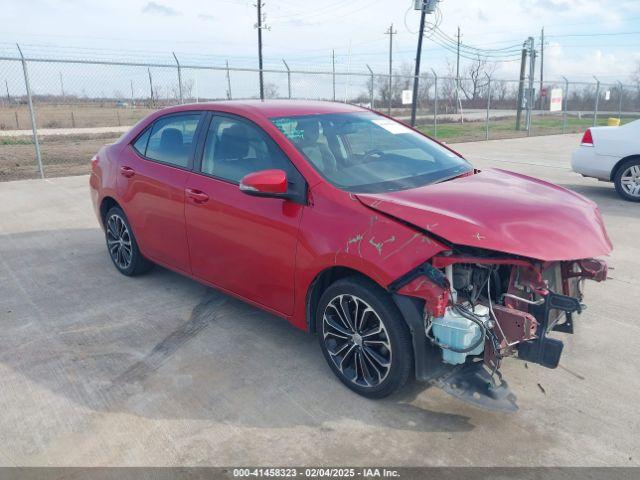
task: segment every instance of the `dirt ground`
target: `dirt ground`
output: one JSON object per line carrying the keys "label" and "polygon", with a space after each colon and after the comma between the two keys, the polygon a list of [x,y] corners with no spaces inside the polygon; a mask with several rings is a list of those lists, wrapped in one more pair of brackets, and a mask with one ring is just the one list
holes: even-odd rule
{"label": "dirt ground", "polygon": [[[155,110],[145,105],[134,108],[124,107],[116,107],[111,103],[100,106],[93,105],[71,104],[43,105],[36,102],[35,106],[36,112],[36,123],[39,128],[73,128],[111,126],[132,125],[151,112]],[[27,105],[0,108],[0,130],[25,130],[32,129]]]}
{"label": "dirt ground", "polygon": [[[106,133],[108,134],[80,135],[60,135],[44,136],[40,138],[40,146],[45,174],[46,178],[71,175],[88,174],[90,167],[90,159],[103,145],[114,142],[121,134]],[[0,138],[0,181],[6,181],[33,178],[37,178],[39,173],[34,146],[30,139],[22,137],[18,138],[10,137],[8,138]]]}

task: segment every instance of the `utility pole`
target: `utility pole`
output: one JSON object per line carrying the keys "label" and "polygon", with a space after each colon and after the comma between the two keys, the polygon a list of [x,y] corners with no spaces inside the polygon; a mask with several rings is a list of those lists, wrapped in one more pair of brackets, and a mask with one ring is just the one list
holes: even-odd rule
{"label": "utility pole", "polygon": [[255,5],[257,8],[257,22],[255,25],[258,31],[258,44],[259,66],[259,79],[260,99],[264,101],[263,65],[262,46],[262,29],[269,29],[268,25],[263,25],[263,19],[262,8],[264,5],[261,0],[257,0],[257,2]]}
{"label": "utility pole", "polygon": [[62,74],[63,73],[59,72],[59,76],[61,89],[61,93],[63,100],[65,96],[65,94],[63,80]]}
{"label": "utility pole", "polygon": [[529,37],[529,81],[528,83],[529,87],[527,105],[527,135],[529,136],[531,133],[532,111],[534,106],[533,104],[535,100],[534,91],[535,59],[536,55],[534,39],[533,37]]}
{"label": "utility pole", "polygon": [[519,85],[517,101],[516,131],[520,130],[521,123],[522,103],[523,105],[524,91],[525,69],[527,56],[526,41],[523,46],[521,58],[520,74],[519,79]]}
{"label": "utility pole", "polygon": [[131,97],[131,106],[133,109],[135,105],[134,98],[134,92],[133,81],[134,80],[130,79]]}
{"label": "utility pole", "polygon": [[460,28],[458,25],[457,32],[457,49],[456,72],[456,86],[455,99],[456,111],[458,110],[459,102],[460,78],[459,69],[460,71],[460,53],[461,35]]}
{"label": "utility pole", "polygon": [[540,90],[539,94],[540,102],[540,109],[544,111],[544,99],[542,95],[543,91],[544,73],[544,26],[541,30],[540,56],[541,57],[540,74]]}
{"label": "utility pole", "polygon": [[388,105],[387,112],[390,116],[391,111],[392,99],[392,81],[393,47],[393,35],[397,34],[397,29],[395,32],[393,28],[393,23],[391,23],[390,28],[384,33],[389,36],[389,68],[388,91]]}
{"label": "utility pole", "polygon": [[8,82],[5,78],[5,83],[7,99],[9,105],[11,104],[11,100],[10,93],[8,85]]}
{"label": "utility pole", "polygon": [[423,4],[421,12],[419,32],[418,33],[418,40],[415,64],[414,81],[412,95],[411,127],[415,126],[418,97],[420,66],[422,49],[422,45],[424,34],[424,28],[427,11]]}

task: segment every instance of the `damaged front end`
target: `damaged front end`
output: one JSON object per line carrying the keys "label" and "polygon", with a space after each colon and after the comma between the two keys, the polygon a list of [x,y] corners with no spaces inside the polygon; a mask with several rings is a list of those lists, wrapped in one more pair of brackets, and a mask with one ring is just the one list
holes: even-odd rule
{"label": "damaged front end", "polygon": [[607,263],[597,259],[544,262],[517,256],[464,247],[454,248],[436,256],[392,283],[389,287],[413,334],[416,376],[420,380],[427,381],[463,400],[487,409],[509,411],[517,410],[515,398],[500,374],[501,363],[509,355],[550,368],[557,368],[563,349],[563,342],[548,335],[553,331],[573,334],[573,316],[582,312],[585,307],[582,302],[584,280],[604,281],[607,276]]}

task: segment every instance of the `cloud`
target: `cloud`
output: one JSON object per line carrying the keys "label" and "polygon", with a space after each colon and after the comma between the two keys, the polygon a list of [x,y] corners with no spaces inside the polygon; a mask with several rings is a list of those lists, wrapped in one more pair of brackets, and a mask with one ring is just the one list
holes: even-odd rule
{"label": "cloud", "polygon": [[201,14],[203,13],[197,15],[198,19],[205,21],[214,21],[215,19],[216,18],[212,15],[206,14]]}
{"label": "cloud", "polygon": [[570,10],[572,7],[568,1],[564,0],[534,0],[533,5],[542,9],[546,10],[550,13]]}
{"label": "cloud", "polygon": [[182,14],[180,12],[168,6],[153,1],[149,2],[142,8],[142,12],[145,13],[158,14],[168,16],[177,16]]}

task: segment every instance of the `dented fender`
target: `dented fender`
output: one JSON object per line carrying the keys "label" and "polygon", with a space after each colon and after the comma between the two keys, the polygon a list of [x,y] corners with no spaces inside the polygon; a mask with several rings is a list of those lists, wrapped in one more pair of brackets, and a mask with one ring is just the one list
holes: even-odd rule
{"label": "dented fender", "polygon": [[[307,328],[306,307],[306,295],[314,280],[327,268],[336,267],[348,268],[366,275],[384,288],[401,276],[448,247],[419,230],[367,208],[353,195],[333,188],[325,184],[319,184],[308,192],[311,208],[304,208],[296,257],[296,276],[295,280],[296,302],[292,323],[301,328]],[[313,234],[324,231],[332,234]]]}

